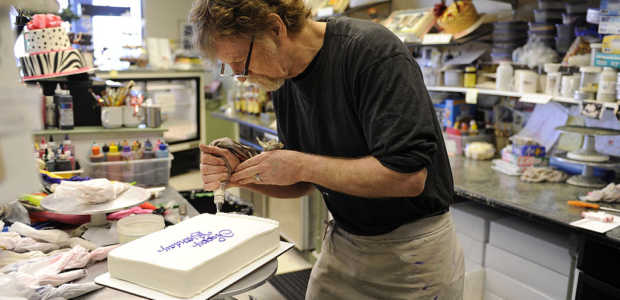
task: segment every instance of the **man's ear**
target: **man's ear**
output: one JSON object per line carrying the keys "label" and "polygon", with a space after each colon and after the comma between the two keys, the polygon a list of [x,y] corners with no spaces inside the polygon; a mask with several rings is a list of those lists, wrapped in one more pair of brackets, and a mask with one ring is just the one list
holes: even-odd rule
{"label": "man's ear", "polygon": [[287,28],[284,22],[279,15],[274,13],[270,13],[268,16],[268,20],[270,24],[269,33],[274,39],[278,45],[282,42],[283,39],[287,38],[288,32],[287,33]]}

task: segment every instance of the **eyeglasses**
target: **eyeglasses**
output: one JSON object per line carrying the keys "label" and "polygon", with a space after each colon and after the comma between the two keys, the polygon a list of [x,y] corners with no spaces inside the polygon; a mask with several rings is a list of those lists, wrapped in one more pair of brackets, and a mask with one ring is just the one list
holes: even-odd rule
{"label": "eyeglasses", "polygon": [[254,36],[252,36],[250,43],[249,49],[245,62],[244,68],[242,73],[235,73],[233,69],[227,64],[223,63],[221,63],[220,70],[220,76],[227,77],[232,77],[238,79],[244,79],[248,77],[250,63],[251,59],[251,55],[253,50]]}

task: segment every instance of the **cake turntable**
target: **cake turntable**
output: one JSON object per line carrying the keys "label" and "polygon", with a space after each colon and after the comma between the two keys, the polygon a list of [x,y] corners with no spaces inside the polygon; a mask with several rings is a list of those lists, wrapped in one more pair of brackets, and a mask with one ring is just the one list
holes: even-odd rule
{"label": "cake turntable", "polygon": [[584,136],[584,142],[582,148],[576,151],[569,152],[552,155],[556,159],[561,162],[582,165],[583,169],[582,174],[570,177],[567,181],[568,184],[584,187],[599,188],[606,186],[606,182],[594,176],[594,167],[610,169],[620,166],[620,158],[599,153],[595,148],[595,136],[613,136],[620,135],[620,130],[595,127],[589,127],[570,125],[557,127],[556,129],[565,132],[581,134]]}
{"label": "cake turntable", "polygon": [[141,204],[149,199],[151,195],[150,191],[146,189],[132,186],[119,197],[109,202],[97,204],[85,204],[73,198],[66,198],[56,197],[52,194],[44,198],[41,202],[41,207],[49,211],[60,214],[79,215],[90,215],[91,219],[88,226],[103,226],[107,224],[106,213],[113,212]]}

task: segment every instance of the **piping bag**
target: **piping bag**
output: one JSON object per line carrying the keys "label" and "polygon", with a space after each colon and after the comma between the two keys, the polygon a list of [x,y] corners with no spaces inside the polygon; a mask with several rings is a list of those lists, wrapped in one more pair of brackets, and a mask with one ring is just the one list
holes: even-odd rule
{"label": "piping bag", "polygon": [[[240,163],[261,153],[257,150],[248,146],[244,145],[229,138],[221,138],[213,141],[208,145],[228,150],[237,157]],[[226,166],[228,174],[228,178],[224,181],[220,183],[220,187],[214,192],[214,200],[218,214],[220,212],[225,200],[225,190],[231,176],[234,171],[227,159],[223,156],[215,155],[223,160]],[[266,142],[264,142],[257,138],[259,145],[266,151],[282,149],[284,145],[274,140]]]}

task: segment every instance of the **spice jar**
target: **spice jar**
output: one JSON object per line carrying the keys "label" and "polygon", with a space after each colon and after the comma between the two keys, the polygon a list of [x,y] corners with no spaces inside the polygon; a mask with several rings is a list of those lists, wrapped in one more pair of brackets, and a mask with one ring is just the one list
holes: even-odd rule
{"label": "spice jar", "polygon": [[477,69],[473,66],[469,66],[465,68],[464,81],[464,86],[467,88],[474,88],[476,85],[476,75]]}

